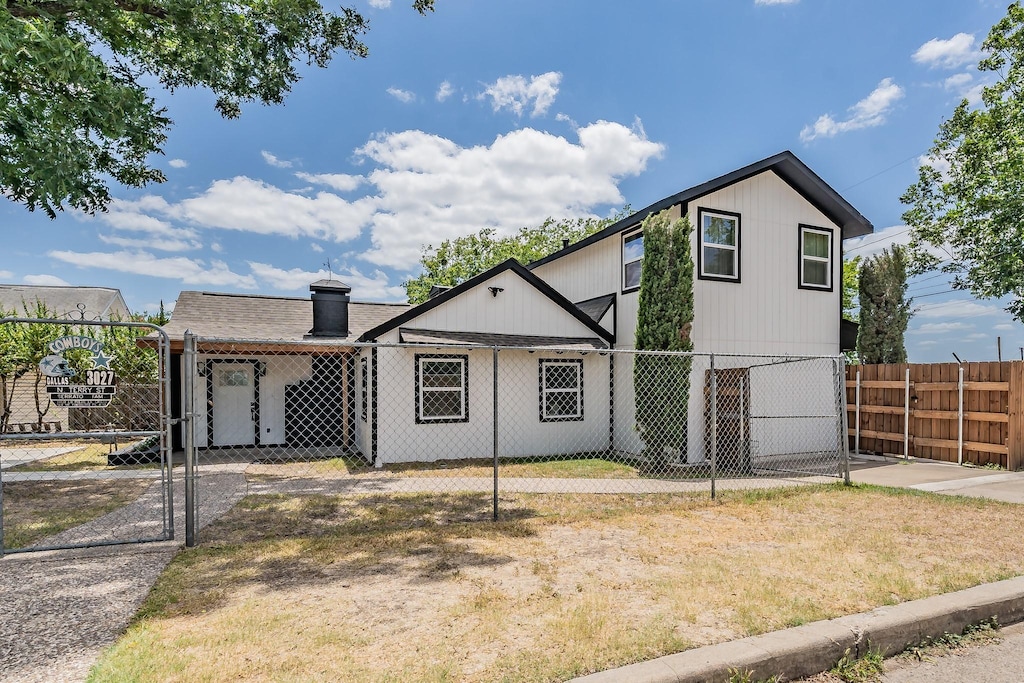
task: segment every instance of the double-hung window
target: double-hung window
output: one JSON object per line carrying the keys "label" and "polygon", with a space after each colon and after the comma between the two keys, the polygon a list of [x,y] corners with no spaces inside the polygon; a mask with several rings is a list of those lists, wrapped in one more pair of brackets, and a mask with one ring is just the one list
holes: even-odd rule
{"label": "double-hung window", "polygon": [[416,374],[416,423],[437,422],[468,422],[468,355],[450,355],[416,354],[415,358]]}
{"label": "double-hung window", "polygon": [[624,235],[622,245],[622,260],[623,268],[622,291],[624,292],[636,290],[640,285],[641,272],[644,253],[643,233],[638,231]]}
{"label": "double-hung window", "polygon": [[700,236],[700,248],[698,253],[699,265],[699,276],[703,279],[734,281],[740,281],[740,215],[735,213],[704,209],[698,209],[698,217]]}
{"label": "double-hung window", "polygon": [[563,421],[583,421],[583,388],[582,359],[540,359],[539,364],[540,398],[540,422]]}
{"label": "double-hung window", "polygon": [[800,225],[800,245],[799,288],[832,291],[832,230],[804,225]]}

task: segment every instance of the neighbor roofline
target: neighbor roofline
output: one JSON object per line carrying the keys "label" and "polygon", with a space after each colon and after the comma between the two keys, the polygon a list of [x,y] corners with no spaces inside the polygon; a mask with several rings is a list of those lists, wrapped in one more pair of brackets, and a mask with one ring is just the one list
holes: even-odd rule
{"label": "neighbor roofline", "polygon": [[843,240],[873,232],[873,225],[840,195],[790,151],[786,150],[772,156],[667,197],[614,223],[602,230],[582,240],[527,265],[530,270],[572,253],[636,225],[649,216],[679,204],[686,206],[690,201],[748,179],[763,172],[772,171],[781,179],[840,227]]}
{"label": "neighbor roofline", "polygon": [[511,258],[477,275],[377,326],[363,333],[357,340],[362,342],[373,341],[382,334],[392,330],[447,302],[499,274],[508,270],[513,271],[529,284],[588,328],[611,344],[615,343],[615,335],[599,325],[556,290],[514,259]]}

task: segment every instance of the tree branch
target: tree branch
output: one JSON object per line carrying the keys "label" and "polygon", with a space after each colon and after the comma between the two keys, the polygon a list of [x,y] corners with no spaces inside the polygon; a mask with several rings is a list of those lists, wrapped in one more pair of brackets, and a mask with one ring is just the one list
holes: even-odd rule
{"label": "tree branch", "polygon": [[[47,2],[41,2],[25,5],[9,2],[5,3],[8,11],[13,17],[25,19],[31,18],[48,17],[70,18],[76,13],[77,9],[57,0]],[[163,7],[147,3],[130,0],[115,0],[114,5],[120,10],[125,12],[138,13],[158,19],[164,19],[169,15]]]}

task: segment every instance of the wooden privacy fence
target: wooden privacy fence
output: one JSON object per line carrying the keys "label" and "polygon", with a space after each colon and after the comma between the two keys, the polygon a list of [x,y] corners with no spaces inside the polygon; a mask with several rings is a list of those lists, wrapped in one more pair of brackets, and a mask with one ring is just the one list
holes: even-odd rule
{"label": "wooden privacy fence", "polygon": [[849,445],[856,452],[900,455],[942,461],[983,465],[991,464],[1014,470],[1024,468],[1024,361],[970,363],[856,365],[848,366],[846,380]]}

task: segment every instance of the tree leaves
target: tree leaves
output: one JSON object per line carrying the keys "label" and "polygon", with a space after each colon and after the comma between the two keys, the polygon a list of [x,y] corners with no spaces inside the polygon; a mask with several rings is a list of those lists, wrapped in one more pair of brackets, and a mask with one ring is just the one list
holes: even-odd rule
{"label": "tree leaves", "polygon": [[908,265],[907,249],[895,244],[891,252],[887,250],[861,264],[859,278],[860,319],[857,344],[858,357],[861,363],[905,363],[907,359],[904,337],[911,315],[912,300],[906,298]]}
{"label": "tree leaves", "polygon": [[973,109],[968,101],[961,102],[941,127],[929,154],[931,163],[920,166],[918,182],[906,191],[900,200],[910,206],[902,218],[912,228],[909,248],[914,274],[935,268],[953,275],[953,288],[965,289],[982,298],[1013,296],[1007,310],[1024,323],[1024,10],[1018,1],[1009,7],[1007,15],[993,27],[982,47],[987,56],[979,63],[979,70],[998,73],[1000,79],[984,89],[981,108]]}
{"label": "tree leaves", "polygon": [[[143,85],[144,79],[153,79],[167,89],[205,87],[216,96],[215,108],[228,119],[240,116],[244,104],[255,102],[268,105],[280,104],[298,78],[297,62],[325,68],[339,49],[356,58],[369,54],[361,39],[369,25],[355,9],[341,8],[338,13],[326,12],[316,0],[241,0],[230,4],[215,0],[9,0],[0,10],[0,193],[32,210],[40,209],[52,218],[67,205],[90,214],[104,210],[110,202],[109,181],[135,188],[166,180],[161,171],[148,165],[151,155],[161,153],[171,122]],[[416,0],[412,7],[422,14],[433,10],[433,0]]]}

